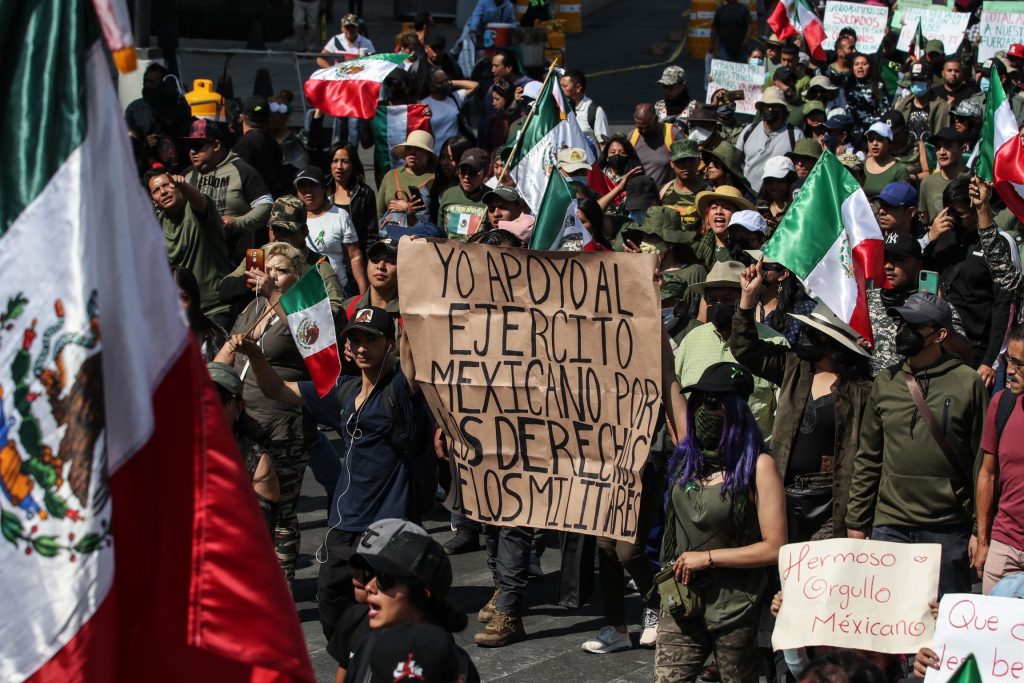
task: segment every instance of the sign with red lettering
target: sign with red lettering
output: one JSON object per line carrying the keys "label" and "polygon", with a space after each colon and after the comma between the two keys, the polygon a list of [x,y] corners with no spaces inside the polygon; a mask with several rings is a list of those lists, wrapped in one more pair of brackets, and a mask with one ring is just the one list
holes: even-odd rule
{"label": "sign with red lettering", "polygon": [[889,7],[868,5],[857,2],[848,2],[837,0],[829,0],[826,4],[824,20],[825,39],[821,45],[826,49],[833,49],[836,39],[843,28],[851,28],[856,32],[857,38],[856,49],[863,54],[872,54],[878,50],[885,33]]}
{"label": "sign with red lettering", "polygon": [[938,670],[928,669],[924,683],[946,683],[968,655],[974,653],[982,679],[987,683],[1003,681],[1009,683],[1024,680],[1024,603],[1019,599],[963,594],[946,594],[940,603],[934,641],[930,646],[938,657]]}
{"label": "sign with red lettering", "polygon": [[937,597],[941,546],[937,544],[900,544],[888,542],[850,539],[832,539],[786,545],[780,551],[779,568],[784,598],[771,639],[775,650],[825,645],[895,654],[914,653],[921,647],[931,644],[935,623],[927,605]]}

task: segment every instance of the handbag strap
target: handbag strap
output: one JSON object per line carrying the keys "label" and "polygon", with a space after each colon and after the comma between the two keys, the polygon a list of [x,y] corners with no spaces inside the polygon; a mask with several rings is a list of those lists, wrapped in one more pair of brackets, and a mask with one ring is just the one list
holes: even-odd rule
{"label": "handbag strap", "polygon": [[926,404],[924,396],[920,386],[915,377],[909,372],[904,372],[904,378],[912,398],[926,426],[943,453],[956,472],[962,476],[964,474],[962,466],[956,457],[952,447],[941,430],[935,417]]}

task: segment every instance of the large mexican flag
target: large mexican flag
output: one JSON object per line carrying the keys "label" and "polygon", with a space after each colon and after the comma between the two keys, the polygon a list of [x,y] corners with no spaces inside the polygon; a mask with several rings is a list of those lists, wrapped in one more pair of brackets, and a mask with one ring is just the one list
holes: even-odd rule
{"label": "large mexican flag", "polygon": [[[123,6],[114,12],[112,0],[99,0],[101,21],[89,0],[0,0],[3,57],[0,125],[7,133],[0,149],[0,263],[5,283],[0,294],[0,627],[1,681],[313,681],[296,612],[220,401],[181,313],[161,230],[146,191],[140,185],[101,34],[100,24],[129,16]],[[104,35],[125,36],[124,28],[105,25]]]}
{"label": "large mexican flag", "polygon": [[826,151],[820,157],[773,235],[763,248],[764,255],[781,263],[801,280],[810,296],[819,298],[836,314],[868,341],[873,342],[866,301],[866,282],[869,278],[879,285],[885,282],[883,237],[866,195],[853,176],[831,153]]}
{"label": "large mexican flag", "polygon": [[330,115],[338,117],[373,118],[379,101],[382,82],[392,71],[408,59],[408,55],[395,53],[381,53],[355,59],[347,60],[314,72],[304,85],[304,93],[313,106]]}
{"label": "large mexican flag", "polygon": [[986,110],[978,145],[976,173],[981,178],[993,183],[993,188],[1017,217],[1024,219],[1024,153],[1019,128],[995,68],[990,75],[990,84],[986,102]]}
{"label": "large mexican flag", "polygon": [[382,103],[377,106],[372,125],[374,141],[374,159],[375,169],[382,169],[381,173],[389,169],[404,166],[404,160],[396,158],[391,151],[395,146],[405,142],[409,133],[415,130],[431,131],[427,104],[389,105]]}

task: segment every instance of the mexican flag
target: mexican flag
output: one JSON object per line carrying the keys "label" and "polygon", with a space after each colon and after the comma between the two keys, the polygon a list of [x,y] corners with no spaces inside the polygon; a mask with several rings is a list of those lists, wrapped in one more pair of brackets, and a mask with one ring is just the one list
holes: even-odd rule
{"label": "mexican flag", "polygon": [[993,183],[993,188],[1017,217],[1024,217],[1024,148],[1021,141],[1019,128],[995,69],[993,67],[986,102],[986,110],[976,154],[977,158],[976,174],[982,179]]}
{"label": "mexican flag", "polygon": [[404,167],[404,160],[395,157],[392,153],[392,148],[406,140],[409,133],[415,130],[422,130],[430,132],[430,120],[427,114],[428,106],[424,104],[402,105],[390,106],[382,103],[378,105],[372,124],[374,143],[374,161],[376,170]]}
{"label": "mexican flag", "polygon": [[541,201],[530,243],[530,249],[552,251],[557,249],[565,237],[573,233],[582,234],[585,250],[591,242],[590,236],[580,223],[576,214],[577,202],[575,194],[561,174],[556,171],[551,174],[546,191]]}
{"label": "mexican flag", "polygon": [[287,322],[298,349],[303,358],[318,394],[323,397],[334,387],[340,375],[341,363],[330,302],[318,268],[312,266],[298,281],[281,296],[279,302],[286,315]]}
{"label": "mexican flag", "polygon": [[526,123],[519,133],[516,150],[509,162],[509,172],[514,179],[518,190],[535,215],[540,211],[541,203],[548,190],[549,182],[559,173],[555,167],[557,151],[566,148],[582,149],[589,163],[593,163],[594,158],[572,111],[566,104],[556,78],[549,75],[544,84]]}
{"label": "mexican flag", "polygon": [[865,193],[851,174],[832,154],[826,151],[812,169],[789,209],[773,235],[763,248],[765,257],[778,261],[800,279],[810,296],[819,298],[836,314],[868,341],[874,343],[866,302],[866,280],[870,279],[879,284],[885,282],[882,234]]}
{"label": "mexican flag", "polygon": [[162,234],[146,190],[140,184],[99,27],[128,14],[105,0],[99,18],[90,0],[0,0],[5,64],[0,73],[2,92],[19,94],[0,103],[0,126],[15,132],[0,147],[0,262],[6,285],[0,296],[0,637],[0,680],[7,682],[178,681],[314,681],[293,602],[218,396],[180,311]]}
{"label": "mexican flag", "polygon": [[959,667],[948,680],[948,683],[983,683],[984,678],[981,675],[977,661],[973,653],[967,656]]}
{"label": "mexican flag", "polygon": [[305,96],[314,107],[330,115],[338,117],[353,117],[367,120],[374,117],[380,97],[381,84],[388,74],[407,60],[409,55],[393,53],[383,53],[341,62],[314,72],[304,85]]}
{"label": "mexican flag", "polygon": [[784,41],[793,36],[803,34],[809,54],[814,60],[823,61],[827,58],[822,45],[825,38],[825,32],[821,20],[815,13],[808,0],[780,0],[766,22],[777,36]]}

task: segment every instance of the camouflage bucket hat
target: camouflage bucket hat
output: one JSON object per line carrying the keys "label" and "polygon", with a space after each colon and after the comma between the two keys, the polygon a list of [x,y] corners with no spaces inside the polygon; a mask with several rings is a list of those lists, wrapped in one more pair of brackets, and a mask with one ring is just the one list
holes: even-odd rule
{"label": "camouflage bucket hat", "polygon": [[268,224],[272,227],[279,228],[292,232],[299,232],[306,224],[306,210],[301,201],[295,195],[287,195],[279,198],[274,202]]}
{"label": "camouflage bucket hat", "polygon": [[683,230],[681,223],[681,215],[676,209],[664,206],[653,206],[648,209],[643,226],[644,230],[661,238],[664,243],[687,244],[693,242],[696,235],[692,232]]}
{"label": "camouflage bucket hat", "polygon": [[663,283],[660,293],[661,300],[682,298],[686,291],[688,285],[685,281],[671,273],[665,273],[663,276]]}

